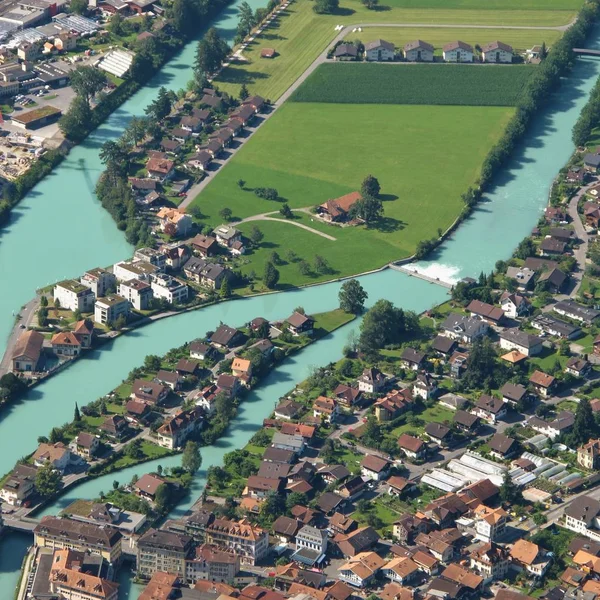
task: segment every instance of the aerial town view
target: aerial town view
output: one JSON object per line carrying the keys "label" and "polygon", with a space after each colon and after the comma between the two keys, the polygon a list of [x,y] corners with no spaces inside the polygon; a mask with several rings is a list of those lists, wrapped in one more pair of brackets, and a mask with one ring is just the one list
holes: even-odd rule
{"label": "aerial town view", "polygon": [[521,600],[600,600],[600,0],[0,0],[0,600]]}

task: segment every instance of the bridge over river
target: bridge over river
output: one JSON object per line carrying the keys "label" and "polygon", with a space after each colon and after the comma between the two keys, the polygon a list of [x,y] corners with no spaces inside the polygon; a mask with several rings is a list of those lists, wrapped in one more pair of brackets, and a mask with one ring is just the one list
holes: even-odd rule
{"label": "bridge over river", "polygon": [[594,49],[577,48],[573,48],[572,50],[575,54],[583,56],[589,56],[600,57],[600,50]]}

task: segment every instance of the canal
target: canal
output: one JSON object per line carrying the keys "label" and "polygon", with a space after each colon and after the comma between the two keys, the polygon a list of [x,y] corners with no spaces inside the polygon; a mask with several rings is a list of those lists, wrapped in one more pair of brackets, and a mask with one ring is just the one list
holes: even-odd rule
{"label": "canal", "polygon": [[[0,416],[0,474],[9,470],[17,459],[33,450],[36,437],[71,418],[75,401],[81,406],[112,389],[148,354],[159,354],[213,328],[219,320],[237,326],[258,315],[272,319],[284,317],[300,304],[309,312],[325,311],[337,305],[338,282],[301,290],[230,302],[161,321],[124,336],[32,391],[30,395]],[[572,153],[571,130],[600,72],[600,62],[582,57],[554,100],[551,110],[540,114],[527,139],[485,200],[431,260],[417,265],[432,275],[450,280],[491,270],[498,259],[507,259],[520,240],[532,230],[544,208],[552,179]],[[0,273],[12,292],[0,296],[0,314],[4,315],[30,298],[34,288],[66,275],[72,275],[97,264],[108,264],[131,251],[94,199],[92,182],[101,169],[95,156],[102,137],[96,137],[96,147],[81,147],[78,157],[40,185],[22,207],[15,223],[0,239]],[[279,397],[307,375],[309,367],[338,359],[353,324],[343,328],[289,360],[246,400],[224,439],[203,450],[204,462],[189,499],[174,512],[175,516],[187,508],[202,488],[207,467],[220,463],[224,453],[243,446],[266,417]],[[390,270],[359,278],[369,293],[369,305],[382,296],[407,309],[423,310],[444,299],[447,290]],[[55,513],[74,498],[87,498],[109,489],[115,479],[122,483],[157,466],[153,462],[82,484],[46,510],[46,514]],[[0,590],[12,590],[18,579],[20,559],[31,540],[11,533],[0,547]],[[90,218],[72,223],[74,232],[84,223],[94,223],[83,237],[77,234],[62,245],[54,245],[51,226],[63,210],[65,214],[84,214]],[[153,92],[145,89],[146,98],[139,98],[137,107],[128,103],[121,109],[126,113],[107,123],[106,139],[118,132],[119,117],[124,122],[150,99]],[[184,58],[179,58],[166,80],[152,85],[171,84],[183,69],[187,74],[173,88],[182,88],[189,75]],[[47,245],[59,257],[68,252],[65,262],[48,260],[48,265],[38,265]],[[10,270],[6,251],[15,258],[24,252],[27,269]],[[29,247],[14,240],[22,232],[21,223],[33,228],[34,238],[28,230]],[[48,211],[51,203],[53,212],[46,212],[46,223],[37,222],[38,209]],[[80,210],[75,212],[72,186],[77,186]],[[178,465],[178,457],[159,461],[162,466]],[[10,326],[3,322],[0,326],[3,340]],[[52,270],[57,262],[64,265],[64,274]],[[589,42],[592,46],[600,43],[600,33]],[[56,175],[65,177],[66,186],[55,181]],[[64,204],[59,190],[70,198]],[[82,242],[94,239],[99,247]],[[186,51],[190,63],[193,50]],[[68,219],[61,219],[61,230]]]}

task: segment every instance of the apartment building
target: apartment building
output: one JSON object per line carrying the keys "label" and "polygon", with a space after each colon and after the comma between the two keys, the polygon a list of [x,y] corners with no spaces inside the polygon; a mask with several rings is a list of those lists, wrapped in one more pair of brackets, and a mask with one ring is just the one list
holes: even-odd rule
{"label": "apartment building", "polygon": [[258,527],[254,526],[244,519],[236,521],[224,519],[216,519],[206,527],[206,543],[234,551],[240,555],[241,564],[254,565],[269,553],[269,536],[266,531]]}
{"label": "apartment building", "polygon": [[139,538],[137,550],[137,572],[144,579],[150,579],[155,572],[162,571],[174,574],[184,578],[186,573],[186,559],[190,556],[193,541],[191,537],[163,530],[158,530],[151,528]]}

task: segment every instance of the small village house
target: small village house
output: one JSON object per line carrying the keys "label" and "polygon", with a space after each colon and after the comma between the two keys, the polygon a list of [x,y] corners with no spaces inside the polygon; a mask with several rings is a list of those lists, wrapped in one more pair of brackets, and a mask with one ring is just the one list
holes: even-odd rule
{"label": "small village house", "polygon": [[375,40],[365,44],[365,57],[367,61],[391,61],[395,59],[395,49],[394,44],[381,39]]}
{"label": "small village house", "polygon": [[461,41],[455,41],[447,44],[443,47],[443,58],[445,62],[468,63],[474,62],[474,54],[473,47],[466,43]]}
{"label": "small village house", "polygon": [[157,214],[161,231],[173,236],[186,236],[189,232],[193,223],[191,216],[179,209],[163,207]]}
{"label": "small village house", "polygon": [[339,61],[350,61],[357,60],[358,56],[358,47],[351,43],[341,43],[334,51],[333,56],[334,60]]}
{"label": "small village house", "polygon": [[327,221],[334,222],[344,222],[348,220],[350,211],[355,204],[362,199],[360,192],[352,192],[350,193],[335,199],[331,199],[317,207],[317,214]]}
{"label": "small village house", "polygon": [[44,336],[40,333],[34,330],[30,330],[24,332],[20,335],[11,355],[12,367],[13,372],[34,372],[38,370],[40,362],[44,340]]}
{"label": "small village house", "polygon": [[434,47],[430,44],[421,40],[415,40],[405,44],[403,51],[405,60],[411,62],[432,62],[434,59]]}
{"label": "small village house", "polygon": [[500,41],[495,41],[482,46],[482,58],[484,62],[491,63],[512,63],[513,57],[513,47]]}

